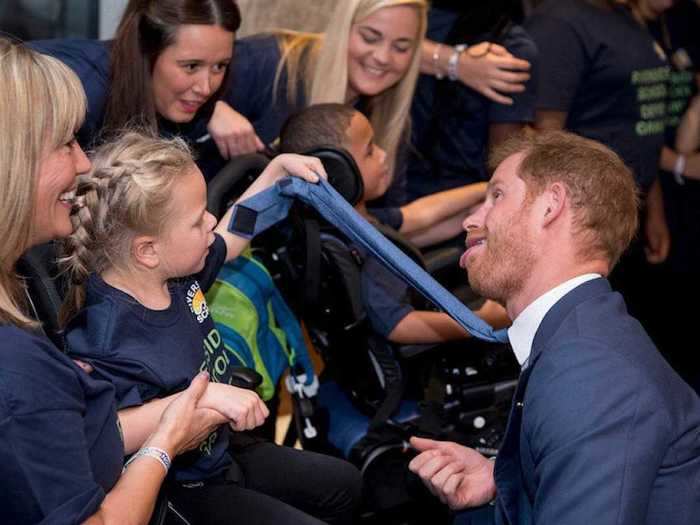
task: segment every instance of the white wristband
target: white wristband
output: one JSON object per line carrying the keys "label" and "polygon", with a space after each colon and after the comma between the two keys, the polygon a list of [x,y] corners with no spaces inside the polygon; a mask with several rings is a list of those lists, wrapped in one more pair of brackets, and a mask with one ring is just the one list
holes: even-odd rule
{"label": "white wristband", "polygon": [[137,459],[145,456],[150,457],[158,461],[163,467],[167,476],[171,463],[171,459],[168,453],[161,448],[148,446],[150,447],[143,447],[132,456],[125,464],[123,470],[126,470],[129,465]]}
{"label": "white wristband", "polygon": [[459,44],[454,47],[454,50],[448,61],[447,68],[447,75],[450,81],[454,81],[458,80],[458,63],[460,55],[469,47],[465,44]]}
{"label": "white wristband", "polygon": [[683,178],[686,166],[686,158],[684,154],[679,154],[674,165],[673,171],[674,179],[679,185],[683,185],[685,182]]}

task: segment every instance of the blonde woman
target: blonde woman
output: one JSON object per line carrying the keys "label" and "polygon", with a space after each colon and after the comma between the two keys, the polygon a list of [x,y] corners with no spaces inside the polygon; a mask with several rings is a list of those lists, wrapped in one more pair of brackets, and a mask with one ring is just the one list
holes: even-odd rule
{"label": "blonde woman", "polygon": [[223,102],[218,103],[209,127],[224,157],[256,149],[258,139],[267,144],[276,139],[283,123],[293,111],[315,103],[336,102],[352,104],[366,114],[374,129],[377,144],[386,151],[389,165],[393,168],[397,162],[397,153],[406,130],[412,97],[421,62],[420,46],[425,35],[427,4],[425,0],[346,0],[339,3],[324,34],[280,32],[240,40],[235,46],[231,77]]}
{"label": "blonde woman", "polygon": [[[91,165],[73,136],[85,117],[86,99],[78,78],[59,61],[36,53],[19,44],[0,38],[0,187],[1,258],[0,263],[0,480],[0,523],[147,523],[161,484],[167,473],[171,457],[198,444],[215,426],[229,420],[217,411],[203,408],[199,400],[208,388],[207,374],[199,374],[185,392],[137,409],[116,414],[113,385],[90,377],[42,336],[39,324],[27,316],[24,285],[15,275],[16,260],[31,246],[71,234],[71,193],[76,185],[76,174],[88,170]],[[124,455],[136,452],[143,446],[123,473]]]}

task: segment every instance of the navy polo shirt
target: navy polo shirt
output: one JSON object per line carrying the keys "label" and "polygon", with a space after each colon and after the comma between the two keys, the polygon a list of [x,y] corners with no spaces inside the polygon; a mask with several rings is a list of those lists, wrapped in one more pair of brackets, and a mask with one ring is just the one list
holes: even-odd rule
{"label": "navy polo shirt", "polygon": [[117,419],[113,386],[107,382],[94,379],[86,374],[44,337],[11,326],[0,326],[0,475],[3,481],[3,489],[0,493],[0,523],[81,523],[98,510],[105,496],[117,482],[123,465],[124,447]]}

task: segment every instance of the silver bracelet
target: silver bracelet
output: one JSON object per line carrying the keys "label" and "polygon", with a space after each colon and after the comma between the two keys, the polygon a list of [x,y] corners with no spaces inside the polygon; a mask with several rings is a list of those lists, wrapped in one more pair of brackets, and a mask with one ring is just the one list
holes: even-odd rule
{"label": "silver bracelet", "polygon": [[434,75],[436,79],[440,80],[445,77],[441,71],[440,66],[440,51],[442,47],[442,43],[437,43],[433,51],[432,57],[434,68]]}
{"label": "silver bracelet", "polygon": [[686,157],[682,154],[678,154],[673,170],[674,179],[679,185],[683,185],[685,182],[683,178],[684,173],[686,166]]}
{"label": "silver bracelet", "polygon": [[458,80],[458,63],[460,55],[469,47],[465,44],[459,44],[454,47],[454,50],[448,61],[447,68],[447,75],[450,81],[454,81]]}
{"label": "silver bracelet", "polygon": [[156,447],[149,446],[142,448],[133,455],[125,464],[123,470],[126,470],[131,463],[140,457],[146,456],[157,460],[164,468],[166,476],[171,465],[171,459],[168,453],[163,449]]}

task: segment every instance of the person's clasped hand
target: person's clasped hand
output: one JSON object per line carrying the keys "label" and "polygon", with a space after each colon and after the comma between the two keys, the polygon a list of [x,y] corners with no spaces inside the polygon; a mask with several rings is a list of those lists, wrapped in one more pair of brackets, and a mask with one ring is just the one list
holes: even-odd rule
{"label": "person's clasped hand", "polygon": [[199,446],[201,442],[219,426],[227,421],[227,417],[215,410],[200,406],[200,401],[210,385],[209,376],[206,372],[202,372],[193,379],[189,387],[178,395],[163,412],[157,428],[150,441],[165,444],[176,455]]}
{"label": "person's clasped hand", "polygon": [[238,431],[251,430],[263,424],[270,413],[265,404],[254,391],[220,383],[210,383],[200,400],[198,406],[202,408],[213,409],[225,416],[232,429]]}
{"label": "person's clasped hand", "polygon": [[514,56],[507,49],[500,45],[488,42],[481,42],[470,47],[460,55],[458,71],[459,81],[495,102],[509,105],[513,103],[512,98],[506,95],[513,93],[519,93],[525,91],[525,84],[530,78],[530,63]]}

